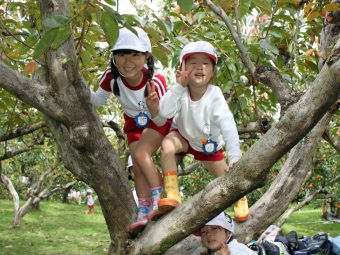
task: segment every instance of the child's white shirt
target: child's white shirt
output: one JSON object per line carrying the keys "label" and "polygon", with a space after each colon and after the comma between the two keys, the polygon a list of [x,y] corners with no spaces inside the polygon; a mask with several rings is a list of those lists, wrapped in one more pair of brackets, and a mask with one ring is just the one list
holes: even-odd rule
{"label": "child's white shirt", "polygon": [[[177,84],[160,99],[159,108],[159,115],[163,118],[170,118],[174,117],[173,122],[173,127],[178,129],[179,133],[188,141],[191,147],[197,151],[203,152],[202,145],[202,138],[208,138],[209,132],[211,135],[210,139],[217,143],[217,151],[226,143],[229,164],[236,162],[241,158],[242,154],[240,149],[238,131],[233,116],[227,104],[220,88],[214,85],[209,85],[205,93],[200,100],[196,101],[191,100],[188,88]],[[155,123],[159,125],[160,123]]]}
{"label": "child's white shirt", "polygon": [[87,205],[93,205],[94,204],[94,200],[92,196],[93,195],[87,195]]}
{"label": "child's white shirt", "polygon": [[228,243],[229,248],[231,253],[231,255],[253,255],[257,254],[257,252],[252,250],[249,248],[244,244],[239,242],[235,239],[232,240],[232,241]]}

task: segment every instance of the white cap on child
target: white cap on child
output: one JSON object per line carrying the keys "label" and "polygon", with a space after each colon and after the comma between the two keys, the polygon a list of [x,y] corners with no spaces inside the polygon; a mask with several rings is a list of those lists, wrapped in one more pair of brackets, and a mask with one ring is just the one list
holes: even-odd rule
{"label": "white cap on child", "polygon": [[217,55],[215,49],[209,42],[203,41],[197,41],[195,42],[191,42],[184,46],[184,47],[181,52],[180,59],[180,63],[182,63],[185,59],[194,54],[198,53],[205,54],[211,58],[214,63],[217,63]]}
{"label": "white cap on child", "polygon": [[137,33],[137,35],[133,32],[126,28],[121,28],[119,31],[119,35],[117,40],[115,44],[112,49],[112,51],[120,50],[124,49],[133,50],[141,52],[150,52],[151,54],[151,45],[150,40],[148,36],[145,31],[138,27],[133,27],[133,28]]}
{"label": "white cap on child", "polygon": [[219,226],[231,232],[232,233],[234,233],[234,223],[230,216],[222,212],[206,224],[207,225],[212,225]]}

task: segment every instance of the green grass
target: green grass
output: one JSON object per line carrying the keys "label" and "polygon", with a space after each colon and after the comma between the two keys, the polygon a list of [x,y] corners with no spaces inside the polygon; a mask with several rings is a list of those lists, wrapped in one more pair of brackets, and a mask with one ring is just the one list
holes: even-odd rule
{"label": "green grass", "polygon": [[[106,224],[98,204],[95,208],[95,216],[85,215],[86,205],[64,204],[56,202],[42,201],[40,211],[31,211],[23,218],[21,227],[13,230],[11,226],[13,218],[13,205],[11,200],[0,200],[0,255],[19,255],[23,254],[46,255],[55,255],[59,254],[78,255],[107,254],[107,249],[109,245],[109,236]],[[322,231],[327,233],[333,237],[340,235],[340,224],[327,221],[321,219],[321,208],[315,208],[311,205],[293,214],[289,220],[283,227],[283,234],[287,234],[291,229],[297,231],[298,235],[311,236]]]}
{"label": "green grass", "polygon": [[0,254],[17,255],[23,254],[46,255],[52,255],[63,254],[74,255],[107,254],[109,242],[109,236],[106,224],[100,209],[99,204],[95,206],[96,215],[85,215],[86,205],[65,204],[45,201],[41,202],[41,209],[37,211],[29,211],[22,220],[21,227],[15,230],[11,226],[13,219],[13,205],[11,200],[0,200]]}
{"label": "green grass", "polygon": [[286,234],[294,229],[298,234],[298,236],[311,236],[315,234],[321,232],[326,232],[329,236],[334,237],[340,235],[340,223],[333,222],[325,220],[321,218],[322,212],[322,208],[315,208],[314,205],[308,205],[301,210],[294,213],[289,219],[287,223],[283,225],[282,230],[283,234]]}

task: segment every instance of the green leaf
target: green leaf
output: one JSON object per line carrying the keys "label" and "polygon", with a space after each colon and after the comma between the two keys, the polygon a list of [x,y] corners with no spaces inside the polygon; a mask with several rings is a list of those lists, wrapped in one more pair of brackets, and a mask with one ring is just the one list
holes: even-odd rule
{"label": "green leaf", "polygon": [[268,0],[257,0],[253,2],[255,3],[254,4],[263,11],[267,13],[271,13],[272,11],[272,6]]}
{"label": "green leaf", "polygon": [[193,6],[194,1],[192,0],[177,0],[178,5],[184,10],[187,12],[190,12]]}
{"label": "green leaf", "polygon": [[103,0],[108,4],[114,6],[116,6],[116,1],[112,0]]}
{"label": "green leaf", "polygon": [[71,28],[70,30],[69,26],[65,26],[60,29],[58,29],[58,32],[54,41],[51,46],[52,49],[56,49],[70,37],[71,33]]}
{"label": "green leaf", "polygon": [[112,18],[110,14],[104,11],[101,16],[100,21],[100,25],[102,28],[106,36],[107,40],[110,45],[114,45],[118,37],[119,33],[119,29],[118,24],[116,20]]}
{"label": "green leaf", "polygon": [[65,16],[59,15],[55,15],[57,16],[51,16],[45,19],[43,23],[47,31],[52,29],[61,27],[65,25],[70,22],[69,18]]}
{"label": "green leaf", "polygon": [[269,51],[274,54],[278,55],[279,53],[278,49],[268,40],[266,39],[261,39],[260,42],[260,46],[265,49]]}
{"label": "green leaf", "polygon": [[170,33],[170,28],[168,28],[166,24],[165,25],[164,21],[158,18],[157,15],[153,14],[153,16],[156,20],[156,22],[155,22],[160,29],[168,36],[172,35]]}
{"label": "green leaf", "polygon": [[47,31],[42,37],[36,46],[33,55],[33,59],[37,59],[38,58],[43,54],[47,52],[50,48],[57,35],[58,31],[58,29],[54,29]]}
{"label": "green leaf", "polygon": [[167,67],[168,65],[169,60],[168,57],[168,50],[160,44],[155,47],[152,48],[153,55],[154,55],[156,59],[160,61],[164,67]]}

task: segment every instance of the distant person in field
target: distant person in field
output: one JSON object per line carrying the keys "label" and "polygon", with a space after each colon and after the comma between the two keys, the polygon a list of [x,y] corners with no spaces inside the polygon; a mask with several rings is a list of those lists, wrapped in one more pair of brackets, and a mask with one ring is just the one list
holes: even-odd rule
{"label": "distant person in field", "polygon": [[89,214],[94,215],[94,199],[92,195],[92,190],[90,189],[88,189],[86,193],[87,207],[88,205],[87,211],[86,209],[86,214]]}

